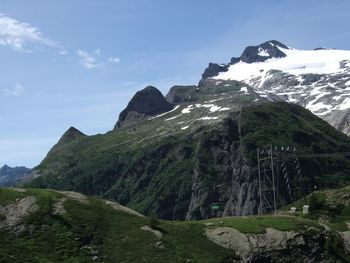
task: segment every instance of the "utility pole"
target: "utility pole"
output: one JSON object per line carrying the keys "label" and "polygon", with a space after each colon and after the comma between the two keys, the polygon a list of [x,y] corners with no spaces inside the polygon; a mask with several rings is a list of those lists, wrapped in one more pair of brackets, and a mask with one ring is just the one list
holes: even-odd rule
{"label": "utility pole", "polygon": [[[258,214],[263,215],[261,214],[273,212],[277,215],[279,205],[281,205],[295,201],[301,194],[299,193],[302,188],[302,175],[298,158],[295,147],[277,146],[269,145],[257,148],[258,181],[259,193],[259,202]],[[281,191],[283,191],[283,196],[280,195]]]}

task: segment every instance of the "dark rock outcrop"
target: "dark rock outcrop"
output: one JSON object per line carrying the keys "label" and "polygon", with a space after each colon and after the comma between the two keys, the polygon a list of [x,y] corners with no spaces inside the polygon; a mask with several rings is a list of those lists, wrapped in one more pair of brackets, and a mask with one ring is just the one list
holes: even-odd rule
{"label": "dark rock outcrop", "polygon": [[240,58],[240,61],[248,63],[261,62],[263,62],[269,59],[274,58],[281,58],[287,56],[278,48],[280,47],[285,49],[289,48],[285,45],[277,41],[273,40],[264,43],[257,46],[249,46],[245,49]]}
{"label": "dark rock outcrop", "polygon": [[229,65],[223,64],[209,63],[208,67],[207,67],[202,75],[202,77],[203,79],[212,77],[217,76],[220,72],[224,72],[228,71]]}
{"label": "dark rock outcrop", "polygon": [[152,86],[148,86],[142,90],[137,92],[133,97],[124,110],[120,113],[119,118],[114,128],[116,129],[125,126],[129,125],[150,116],[163,113],[169,111],[173,108],[172,104],[168,102],[159,90]]}
{"label": "dark rock outcrop", "polygon": [[166,98],[168,102],[173,103],[178,103],[191,101],[195,100],[194,94],[197,88],[197,86],[192,85],[188,86],[184,86],[176,85],[172,87],[168,93],[165,98]]}

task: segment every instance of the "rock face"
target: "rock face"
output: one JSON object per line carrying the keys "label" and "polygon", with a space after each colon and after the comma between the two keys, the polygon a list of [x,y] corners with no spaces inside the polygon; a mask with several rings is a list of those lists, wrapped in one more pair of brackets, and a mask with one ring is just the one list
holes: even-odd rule
{"label": "rock face", "polygon": [[191,86],[181,86],[177,85],[172,87],[166,96],[167,101],[171,103],[176,103],[189,102],[195,100],[195,94],[194,94],[197,88],[198,87],[193,85]]}
{"label": "rock face", "polygon": [[0,230],[14,227],[20,223],[22,219],[32,213],[36,212],[39,208],[39,207],[36,203],[36,198],[33,196],[27,196],[5,206],[0,206],[0,216],[5,218],[3,219],[5,220],[0,221]]}
{"label": "rock face", "polygon": [[226,248],[233,250],[240,259],[238,262],[308,262],[323,262],[326,258],[323,247],[325,241],[329,234],[318,229],[310,228],[296,232],[292,231],[282,231],[271,228],[266,228],[266,233],[262,234],[248,234],[242,233],[235,229],[230,227],[218,227],[214,228],[207,228],[205,233],[208,238],[217,244]]}
{"label": "rock face", "polygon": [[126,108],[120,113],[118,121],[115,126],[115,129],[132,124],[140,120],[142,120],[149,116],[163,113],[171,110],[173,107],[164,97],[160,91],[154,87],[149,86],[144,89],[137,92],[128,104]]}
{"label": "rock face", "polygon": [[[257,214],[258,201],[258,184],[257,177],[252,175],[250,166],[246,157],[246,149],[240,142],[241,131],[240,128],[240,116],[232,115],[231,119],[226,120],[220,131],[214,130],[202,139],[203,151],[207,152],[207,160],[200,155],[198,156],[196,164],[194,167],[192,181],[191,200],[186,217],[187,220],[220,216],[241,215]],[[212,180],[209,192],[207,187],[208,181],[203,179],[211,173],[209,167],[215,167],[216,173],[215,178],[207,179]],[[219,203],[223,205],[222,211],[214,211],[210,208],[212,203]]]}
{"label": "rock face", "polygon": [[[274,58],[281,58],[286,56],[286,54],[282,52],[278,47],[282,48],[287,49],[289,48],[285,45],[275,40],[271,40],[271,41],[266,42],[257,46],[250,46],[246,48],[240,57],[239,60],[240,61],[248,63],[263,62],[269,59]],[[237,59],[231,59],[231,63],[232,65],[232,61],[237,61]]]}
{"label": "rock face", "polygon": [[0,186],[13,186],[25,179],[25,178],[29,176],[32,171],[33,170],[22,166],[20,167],[11,167],[7,165],[4,165],[0,170]]}
{"label": "rock face", "polygon": [[208,67],[207,67],[202,75],[202,78],[208,78],[213,77],[219,75],[217,74],[221,72],[225,72],[227,71],[229,66],[224,64],[209,63]]}

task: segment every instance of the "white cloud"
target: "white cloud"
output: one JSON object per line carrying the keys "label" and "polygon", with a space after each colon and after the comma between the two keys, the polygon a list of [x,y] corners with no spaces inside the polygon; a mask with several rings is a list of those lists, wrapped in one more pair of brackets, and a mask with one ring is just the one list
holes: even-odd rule
{"label": "white cloud", "polygon": [[82,65],[86,68],[90,69],[95,68],[103,66],[102,65],[96,61],[95,57],[87,52],[79,49],[78,51],[77,49],[77,53],[80,58],[80,61]]}
{"label": "white cloud", "polygon": [[120,62],[120,59],[116,57],[109,57],[108,60],[109,63],[116,64]]}
{"label": "white cloud", "polygon": [[19,96],[23,93],[24,89],[22,85],[20,83],[16,83],[14,87],[11,89],[4,89],[3,91],[6,96],[14,96],[18,97]]}
{"label": "white cloud", "polygon": [[64,56],[68,54],[69,53],[65,50],[61,50],[60,52],[59,50],[59,54]]}
{"label": "white cloud", "polygon": [[101,52],[99,48],[97,48],[93,53],[98,56],[102,55],[101,54]]}
{"label": "white cloud", "polygon": [[15,50],[21,51],[26,50],[25,46],[28,44],[37,44],[49,46],[54,47],[58,47],[57,43],[54,42],[48,38],[43,35],[41,31],[37,28],[30,25],[31,24],[21,22],[17,20],[6,16],[0,13],[0,45],[12,47]]}
{"label": "white cloud", "polygon": [[99,68],[103,67],[109,64],[115,64],[120,62],[120,59],[116,57],[110,57],[105,61],[100,61],[96,56],[100,57],[101,56],[101,52],[100,49],[96,49],[93,53],[94,54],[89,53],[86,51],[79,49],[77,50],[77,54],[80,58],[80,62],[84,67],[88,69]]}

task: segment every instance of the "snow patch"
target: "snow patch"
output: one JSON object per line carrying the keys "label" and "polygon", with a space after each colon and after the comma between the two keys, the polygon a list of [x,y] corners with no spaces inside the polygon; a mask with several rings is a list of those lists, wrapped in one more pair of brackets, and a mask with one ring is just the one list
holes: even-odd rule
{"label": "snow patch", "polygon": [[176,107],[169,111],[153,117],[152,117],[147,120],[152,120],[163,116],[168,114],[174,111],[178,108],[179,108],[179,105],[176,106]]}
{"label": "snow patch", "polygon": [[195,105],[188,105],[187,107],[182,110],[182,114],[186,114],[190,113],[194,106]]}
{"label": "snow patch", "polygon": [[241,61],[230,66],[227,72],[222,72],[213,79],[222,80],[234,80],[243,81],[253,77],[265,77],[265,72],[272,70],[279,70],[297,76],[303,74],[307,74],[311,73],[318,74],[329,74],[343,72],[340,68],[340,62],[344,60],[350,60],[350,50],[307,50],[287,49],[277,46],[281,51],[286,54],[286,57],[280,58],[273,58],[269,59],[264,62],[246,63]]}
{"label": "snow patch", "polygon": [[211,112],[215,112],[221,109],[221,107],[217,106],[213,105],[215,106],[213,106],[208,110]]}
{"label": "snow patch", "polygon": [[221,112],[222,111],[226,111],[231,109],[227,107],[224,107],[218,110]]}
{"label": "snow patch", "polygon": [[249,93],[247,87],[242,87],[240,90],[240,92],[244,92],[245,94]]}
{"label": "snow patch", "polygon": [[339,110],[344,110],[350,108],[350,97],[349,97],[345,99],[344,100],[340,105],[335,108]]}
{"label": "snow patch", "polygon": [[165,119],[165,121],[169,121],[179,117],[183,114],[178,114],[180,115],[177,115],[167,119]]}
{"label": "snow patch", "polygon": [[214,120],[220,118],[218,117],[210,117],[206,116],[206,117],[199,118],[198,120]]}
{"label": "snow patch", "polygon": [[264,57],[269,57],[270,55],[268,52],[260,47],[259,47],[258,51],[258,55]]}

